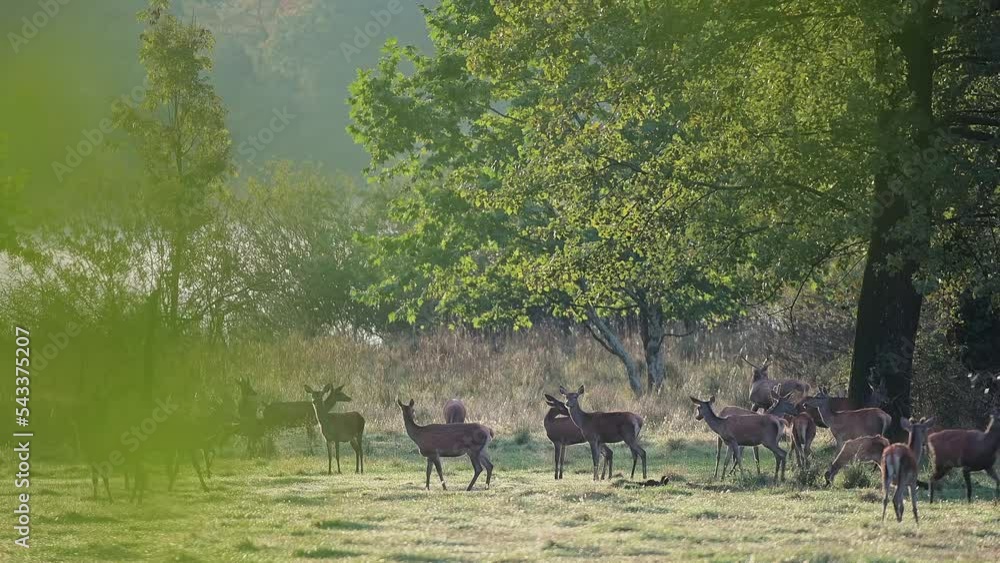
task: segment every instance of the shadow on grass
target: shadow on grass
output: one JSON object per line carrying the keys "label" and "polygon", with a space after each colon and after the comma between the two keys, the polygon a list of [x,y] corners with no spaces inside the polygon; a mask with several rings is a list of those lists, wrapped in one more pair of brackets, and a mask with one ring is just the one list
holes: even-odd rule
{"label": "shadow on grass", "polygon": [[337,559],[351,557],[356,557],[364,555],[360,553],[346,550],[339,550],[327,548],[318,548],[309,550],[298,549],[293,552],[293,556],[296,557],[311,559]]}
{"label": "shadow on grass", "polygon": [[355,522],[344,520],[332,519],[334,520],[328,520],[318,521],[313,524],[314,527],[326,530],[371,530],[376,528],[376,526],[361,522]]}

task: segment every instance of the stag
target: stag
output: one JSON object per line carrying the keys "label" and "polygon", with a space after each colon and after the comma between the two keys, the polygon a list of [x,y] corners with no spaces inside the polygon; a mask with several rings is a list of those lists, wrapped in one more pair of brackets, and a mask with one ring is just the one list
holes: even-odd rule
{"label": "stag", "polygon": [[559,391],[565,397],[571,420],[579,428],[591,447],[593,466],[593,480],[598,481],[598,467],[601,448],[605,444],[625,442],[632,454],[633,462],[631,478],[634,478],[638,459],[641,458],[643,479],[647,479],[647,458],[645,450],[639,445],[639,437],[643,424],[642,416],[629,412],[588,412],[583,410],[579,403],[579,397],[586,392],[582,384],[576,392],[570,392],[560,385]]}
{"label": "stag", "polygon": [[440,457],[457,457],[468,455],[474,469],[474,475],[466,490],[470,492],[485,466],[487,474],[485,488],[489,489],[493,467],[486,448],[495,436],[492,430],[485,425],[474,423],[436,424],[421,426],[415,422],[413,412],[415,402],[411,399],[408,404],[404,404],[397,399],[397,404],[401,409],[407,434],[417,446],[422,456],[427,457],[426,480],[426,489],[430,490],[430,479],[432,467],[436,468],[443,489],[447,490],[440,461]]}
{"label": "stag", "polygon": [[766,411],[772,404],[772,390],[778,385],[778,393],[782,396],[797,394],[801,396],[806,396],[810,388],[809,384],[796,379],[774,380],[770,379],[768,374],[770,363],[769,358],[760,366],[753,365],[747,358],[742,359],[753,368],[753,372],[750,390],[751,411]]}
{"label": "stag", "polygon": [[938,431],[929,436],[928,441],[934,472],[930,482],[930,501],[934,502],[935,485],[954,468],[961,467],[966,486],[967,502],[972,503],[971,472],[984,471],[995,481],[995,498],[1000,500],[1000,479],[995,468],[997,453],[1000,448],[1000,407],[994,407],[991,413],[989,423],[985,431],[956,429]]}
{"label": "stag", "polygon": [[[565,460],[565,451],[567,446],[588,442],[580,429],[576,426],[570,417],[570,413],[565,403],[545,393],[545,400],[550,407],[543,421],[547,437],[552,441],[555,451],[555,479],[562,479]],[[602,455],[604,459],[601,470],[601,479],[605,479],[605,469],[609,478],[612,474],[613,458],[613,452],[607,445],[602,445]]]}

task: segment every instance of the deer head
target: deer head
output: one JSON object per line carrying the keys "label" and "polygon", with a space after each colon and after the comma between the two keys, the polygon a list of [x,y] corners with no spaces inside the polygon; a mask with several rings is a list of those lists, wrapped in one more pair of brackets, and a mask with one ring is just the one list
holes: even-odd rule
{"label": "deer head", "polygon": [[562,415],[569,416],[569,412],[566,404],[550,395],[546,394],[544,396],[547,404],[551,408],[555,410]]}
{"label": "deer head", "polygon": [[771,359],[767,358],[762,365],[758,366],[752,363],[745,357],[742,359],[753,368],[753,372],[752,381],[754,382],[768,378],[768,371]]}
{"label": "deer head", "polygon": [[579,406],[579,397],[584,394],[585,390],[582,384],[576,392],[570,392],[566,390],[563,386],[560,385],[559,392],[566,397],[566,403],[570,408],[574,408]]}
{"label": "deer head", "polygon": [[690,400],[696,405],[696,420],[702,420],[709,415],[715,415],[711,405],[714,403],[716,398],[713,394],[708,401],[703,401],[692,396],[689,396]]}
{"label": "deer head", "polygon": [[411,398],[408,404],[402,403],[398,398],[396,399],[397,405],[401,408],[404,418],[413,418],[413,411],[415,403]]}

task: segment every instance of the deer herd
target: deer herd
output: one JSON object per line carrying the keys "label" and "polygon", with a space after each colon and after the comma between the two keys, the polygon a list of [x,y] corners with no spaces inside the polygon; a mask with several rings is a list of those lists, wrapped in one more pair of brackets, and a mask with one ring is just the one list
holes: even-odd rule
{"label": "deer herd", "polygon": [[[908,494],[915,521],[919,521],[917,502],[918,488],[929,488],[932,504],[941,479],[953,469],[962,469],[968,503],[972,501],[971,472],[984,471],[996,482],[995,496],[1000,500],[1000,479],[995,468],[1000,441],[1000,407],[993,407],[986,431],[971,429],[934,429],[934,418],[900,419],[900,427],[909,434],[907,443],[891,443],[886,436],[892,417],[879,407],[890,401],[884,383],[871,386],[867,403],[859,406],[842,397],[833,397],[822,387],[811,396],[812,385],[796,379],[775,380],[768,377],[769,360],[758,367],[746,360],[753,368],[749,394],[750,409],[731,405],[717,409],[714,395],[707,400],[690,397],[695,406],[695,420],[703,421],[717,437],[715,475],[718,479],[722,445],[727,447],[721,478],[744,471],[742,461],[743,447],[753,447],[758,477],[760,473],[759,446],[769,449],[775,457],[774,482],[784,481],[788,453],[780,444],[786,439],[800,469],[810,469],[813,443],[819,428],[828,428],[837,452],[824,477],[828,487],[842,468],[854,462],[872,462],[880,471],[883,490],[883,522],[891,497],[897,521],[902,521],[904,500]],[[211,453],[228,435],[241,434],[247,438],[247,454],[260,447],[263,436],[278,429],[304,427],[311,444],[317,425],[327,446],[327,473],[332,475],[334,458],[340,474],[340,443],[348,443],[355,454],[355,472],[364,473],[364,417],[358,412],[334,412],[335,405],[352,401],[341,386],[326,385],[318,390],[305,386],[308,401],[273,402],[261,407],[258,395],[247,380],[240,379],[239,423],[230,425],[227,432],[213,435],[216,443],[196,445],[204,452],[207,472],[211,478]],[[573,392],[559,386],[560,399],[545,393],[544,400],[549,408],[542,421],[545,433],[554,446],[553,478],[563,480],[567,446],[586,443],[590,447],[593,481],[612,477],[614,453],[609,444],[624,443],[632,455],[632,480],[641,460],[643,485],[663,485],[667,480],[647,481],[647,452],[639,442],[644,420],[637,413],[586,411],[581,403],[586,389],[582,386]],[[440,458],[468,456],[475,473],[466,489],[471,491],[485,468],[485,488],[490,488],[494,467],[488,449],[496,434],[485,424],[467,422],[468,412],[462,401],[454,398],[444,403],[442,423],[418,424],[414,414],[414,400],[404,403],[397,399],[406,433],[426,460],[426,489],[435,469],[443,489],[447,489]],[[934,471],[928,484],[916,479],[925,448]],[[178,451],[167,466],[171,487],[176,476]],[[193,449],[189,453],[203,489],[207,490]],[[91,475],[97,495],[97,473]]]}

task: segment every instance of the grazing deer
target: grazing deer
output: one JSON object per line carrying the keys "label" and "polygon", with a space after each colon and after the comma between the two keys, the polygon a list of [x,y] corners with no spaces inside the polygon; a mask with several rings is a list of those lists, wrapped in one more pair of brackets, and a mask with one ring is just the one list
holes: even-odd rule
{"label": "grazing deer", "polygon": [[[565,451],[567,446],[588,442],[580,429],[576,426],[570,417],[570,413],[565,403],[545,393],[546,401],[550,408],[543,420],[543,424],[548,438],[552,441],[555,451],[555,479],[562,479],[565,460]],[[602,445],[601,449],[604,460],[601,470],[601,479],[605,479],[605,469],[609,478],[612,474],[613,458],[613,452],[608,446]]]}
{"label": "grazing deer", "polygon": [[464,423],[467,415],[466,407],[462,401],[458,399],[452,399],[447,401],[444,407],[444,415],[445,423],[449,424],[458,423]]}
{"label": "grazing deer", "polygon": [[846,441],[855,438],[874,435],[884,435],[887,428],[891,421],[891,417],[879,408],[867,408],[856,410],[835,412],[831,409],[829,397],[815,397],[804,401],[802,405],[807,408],[815,407],[819,411],[821,419],[830,430],[835,440],[837,450],[840,450]]}
{"label": "grazing deer", "polygon": [[397,404],[401,409],[407,434],[417,446],[422,456],[427,457],[426,480],[426,489],[430,490],[430,479],[432,467],[436,468],[443,489],[447,490],[440,461],[440,457],[457,457],[468,455],[474,469],[474,475],[466,490],[470,492],[485,466],[486,470],[486,488],[489,489],[493,467],[486,448],[495,436],[491,428],[477,423],[431,424],[422,427],[415,422],[413,413],[414,403],[412,399],[405,405],[397,399]]}
{"label": "grazing deer", "polygon": [[966,486],[967,502],[972,503],[971,472],[984,471],[996,482],[995,498],[1000,499],[1000,481],[995,466],[1000,445],[1000,407],[994,407],[991,413],[989,423],[985,431],[956,429],[938,431],[929,436],[928,441],[934,472],[930,482],[930,501],[934,502],[935,484],[954,468],[961,467]]}
{"label": "grazing deer", "polygon": [[806,397],[810,388],[809,384],[796,379],[773,380],[768,377],[770,362],[768,358],[760,367],[751,363],[746,358],[742,359],[753,368],[753,373],[750,388],[750,394],[751,410],[755,412],[768,410],[772,403],[772,391],[777,384],[779,394],[783,396],[795,394]]}
{"label": "grazing deer", "polygon": [[909,490],[915,523],[919,523],[917,500],[918,487],[917,478],[921,458],[928,431],[933,422],[933,418],[923,418],[918,423],[906,418],[901,418],[900,423],[903,429],[909,432],[908,445],[892,444],[883,450],[881,465],[882,482],[884,491],[882,521],[885,521],[886,511],[889,500],[889,491],[892,484],[896,486],[893,502],[897,521],[902,522],[904,510],[904,495]]}
{"label": "grazing deer", "polygon": [[779,396],[777,386],[772,390],[773,404],[768,410],[769,414],[780,416],[787,422],[786,428],[799,469],[807,469],[809,458],[811,454],[811,447],[816,435],[817,427],[812,418],[807,414],[799,411],[796,404],[789,399],[791,395]]}
{"label": "grazing deer", "polygon": [[591,447],[593,466],[593,480],[598,481],[598,472],[599,456],[603,445],[624,441],[632,453],[633,465],[630,479],[634,478],[638,459],[641,458],[643,479],[647,479],[647,458],[645,450],[639,445],[639,437],[643,424],[642,416],[629,412],[588,412],[583,410],[579,403],[579,398],[586,391],[581,384],[577,392],[570,392],[560,385],[559,392],[565,396],[571,420],[579,428]]}
{"label": "grazing deer", "polygon": [[825,481],[827,486],[831,485],[836,476],[843,467],[855,461],[872,462],[881,470],[882,453],[890,444],[889,440],[880,435],[861,437],[847,440],[828,469],[824,474]]}
{"label": "grazing deer", "polygon": [[335,388],[329,383],[318,391],[314,391],[309,385],[304,385],[306,392],[310,395],[315,417],[319,424],[327,446],[328,456],[328,474],[332,474],[332,466],[334,454],[331,444],[335,445],[338,474],[341,473],[339,454],[339,443],[348,442],[354,451],[356,459],[356,473],[364,473],[363,438],[365,420],[361,414],[356,412],[337,413],[329,412],[337,402],[348,402],[353,400],[341,391],[345,385]]}
{"label": "grazing deer", "polygon": [[730,457],[734,460],[734,473],[738,465],[742,473],[742,457],[739,446],[750,446],[763,445],[774,453],[776,462],[774,479],[778,480],[779,470],[783,481],[785,469],[786,452],[778,446],[778,441],[784,429],[784,421],[773,416],[753,414],[749,415],[735,415],[721,418],[713,411],[712,404],[715,400],[714,394],[708,401],[702,401],[692,396],[688,398],[697,406],[696,419],[705,421],[712,430],[726,443],[729,448],[723,469],[722,478],[725,478]]}

